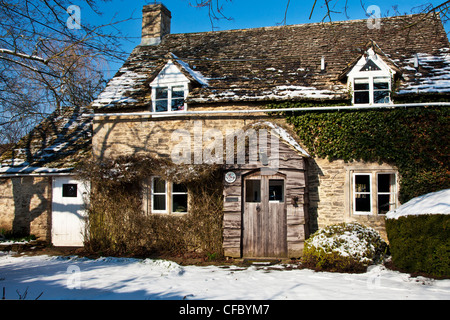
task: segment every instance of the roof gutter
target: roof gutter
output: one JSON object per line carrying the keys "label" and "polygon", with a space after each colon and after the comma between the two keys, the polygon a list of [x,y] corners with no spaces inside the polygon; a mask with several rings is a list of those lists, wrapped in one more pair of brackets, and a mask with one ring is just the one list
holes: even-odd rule
{"label": "roof gutter", "polygon": [[108,113],[96,113],[87,115],[85,116],[97,117],[137,116],[158,118],[173,117],[180,117],[193,115],[226,114],[246,114],[270,112],[298,112],[321,111],[336,111],[351,110],[374,109],[393,109],[397,108],[441,106],[450,106],[450,102],[430,102],[428,103],[418,103],[396,104],[365,105],[341,106],[308,107],[304,108],[284,108],[270,109],[226,110],[215,110],[193,111],[159,112],[130,112]]}
{"label": "roof gutter", "polygon": [[29,173],[2,173],[0,174],[0,178],[4,178],[21,177],[25,177],[23,176],[30,177],[43,177],[62,176],[74,176],[75,174],[70,172],[60,173],[44,173],[46,172],[40,173],[35,173],[31,172]]}

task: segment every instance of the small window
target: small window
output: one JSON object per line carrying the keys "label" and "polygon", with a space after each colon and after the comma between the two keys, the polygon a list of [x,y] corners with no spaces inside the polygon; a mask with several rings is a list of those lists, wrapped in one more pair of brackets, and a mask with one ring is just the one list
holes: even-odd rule
{"label": "small window", "polygon": [[177,86],[172,88],[171,111],[177,111],[184,110],[184,87],[182,86]]}
{"label": "small window", "polygon": [[172,212],[175,213],[187,213],[188,211],[188,192],[186,186],[182,184],[178,184],[174,183],[172,185]]}
{"label": "small window", "polygon": [[370,102],[370,96],[369,79],[355,79],[354,82],[354,103],[357,104],[369,104]]}
{"label": "small window", "polygon": [[168,93],[168,88],[156,88],[155,103],[155,111],[158,112],[166,112],[168,109],[168,98],[169,100]]}
{"label": "small window", "polygon": [[390,103],[390,95],[389,78],[374,78],[373,81],[373,101],[375,104],[384,103]]}
{"label": "small window", "polygon": [[246,180],[246,192],[245,201],[248,202],[261,202],[261,180],[257,179],[250,179]]}
{"label": "small window", "polygon": [[153,109],[156,112],[172,112],[181,111],[185,110],[185,100],[187,92],[187,86],[182,85],[180,86],[175,86],[155,87],[153,91],[154,96]]}
{"label": "small window", "polygon": [[69,197],[76,198],[78,193],[77,192],[77,184],[63,184],[62,189],[62,197]]}
{"label": "small window", "polygon": [[395,174],[390,173],[386,174],[379,173],[377,176],[378,179],[377,184],[377,208],[378,214],[385,214],[389,211],[395,208],[396,202],[395,196],[396,192],[396,187]]}
{"label": "small window", "polygon": [[188,213],[188,192],[187,188],[184,184],[170,183],[163,179],[158,177],[152,177],[151,188],[151,213],[161,213],[165,214],[172,213]]}
{"label": "small window", "polygon": [[387,212],[396,208],[397,204],[396,175],[395,173],[374,172],[370,173],[353,173],[353,184],[352,205],[354,214],[377,214],[382,215],[387,213]]}
{"label": "small window", "polygon": [[152,180],[152,212],[167,212],[166,204],[167,196],[167,188],[166,181],[155,176]]}
{"label": "small window", "polygon": [[372,210],[371,209],[371,174],[354,174],[354,213],[370,214]]}
{"label": "small window", "polygon": [[269,201],[273,201],[284,202],[284,180],[274,180],[270,179],[269,182]]}
{"label": "small window", "polygon": [[370,77],[366,78],[354,78],[354,104],[386,104],[391,102],[390,97],[390,78],[386,77]]}

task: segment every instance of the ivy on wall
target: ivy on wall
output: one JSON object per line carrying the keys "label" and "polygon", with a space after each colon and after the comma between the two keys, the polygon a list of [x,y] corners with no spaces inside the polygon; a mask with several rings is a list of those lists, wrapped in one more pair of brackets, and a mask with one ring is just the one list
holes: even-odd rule
{"label": "ivy on wall", "polygon": [[[409,108],[353,110],[340,111],[292,112],[287,112],[283,114],[289,124],[293,125],[303,145],[307,148],[311,155],[332,161],[338,159],[349,161],[357,160],[388,163],[397,167],[401,176],[400,187],[400,201],[405,202],[414,197],[426,193],[450,187],[449,152],[450,123],[449,119],[450,111],[449,107],[407,107]],[[270,108],[297,108],[325,105],[316,103],[286,102],[279,104],[271,104]],[[344,101],[341,105],[347,105]]]}
{"label": "ivy on wall", "polygon": [[[223,255],[222,240],[223,200],[223,191],[221,167],[214,165],[176,165],[168,160],[149,156],[130,155],[101,161],[90,159],[80,164],[77,169],[78,178],[91,182],[91,194],[87,209],[86,232],[84,242],[86,249],[94,252],[111,255],[128,255],[147,256],[151,254],[199,252],[219,257]],[[183,216],[147,214],[143,211],[143,183],[152,176],[158,176],[166,180],[186,185],[193,199],[189,203],[189,214]]]}

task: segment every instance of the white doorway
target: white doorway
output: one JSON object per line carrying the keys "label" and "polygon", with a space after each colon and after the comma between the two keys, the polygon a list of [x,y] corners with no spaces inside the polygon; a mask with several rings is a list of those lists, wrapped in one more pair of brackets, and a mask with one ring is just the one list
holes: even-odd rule
{"label": "white doorway", "polygon": [[69,246],[82,247],[83,245],[85,226],[85,202],[88,197],[88,186],[84,183],[71,177],[66,176],[62,177],[53,177],[52,216],[52,244],[55,246]]}

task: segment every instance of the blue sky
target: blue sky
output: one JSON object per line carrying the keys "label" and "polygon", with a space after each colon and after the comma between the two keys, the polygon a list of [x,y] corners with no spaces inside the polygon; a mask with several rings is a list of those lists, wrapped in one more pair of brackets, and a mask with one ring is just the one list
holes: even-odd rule
{"label": "blue sky", "polygon": [[[220,0],[223,4],[223,11],[226,16],[231,17],[232,21],[222,20],[215,22],[216,30],[223,30],[274,26],[283,21],[288,0],[271,1],[267,0]],[[150,0],[111,0],[105,3],[99,3],[99,10],[104,13],[100,17],[94,14],[87,8],[81,6],[81,24],[85,21],[91,24],[108,23],[112,20],[117,21],[132,17],[133,19],[115,26],[126,36],[127,40],[121,40],[125,50],[129,52],[140,43],[142,10],[142,6],[155,2]],[[367,17],[361,3],[362,2],[365,8],[371,5],[376,5],[380,8],[382,16],[394,16],[394,5],[398,12],[405,14],[419,11],[419,6],[428,3],[435,5],[441,4],[444,0],[436,1],[396,0],[392,1],[368,0],[348,0],[347,16],[343,13],[344,0],[338,0],[331,2],[336,5],[333,10],[342,12],[333,14],[332,21],[363,19]],[[206,7],[202,9],[191,7],[190,2],[195,3],[195,0],[166,0],[161,2],[172,12],[171,33],[183,33],[211,31],[211,25]],[[324,18],[325,10],[322,6],[324,0],[318,0],[311,19],[308,18],[315,0],[291,0],[287,14],[287,24],[297,24],[319,22]],[[115,64],[110,67],[112,74],[119,68],[121,64]]]}

